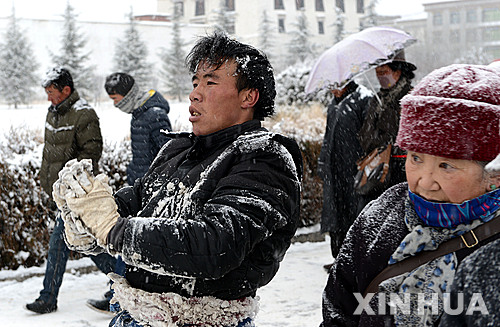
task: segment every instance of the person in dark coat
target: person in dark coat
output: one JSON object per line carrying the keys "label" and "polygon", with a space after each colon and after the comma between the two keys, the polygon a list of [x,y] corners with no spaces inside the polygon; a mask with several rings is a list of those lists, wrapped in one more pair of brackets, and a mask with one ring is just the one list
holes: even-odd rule
{"label": "person in dark coat", "polygon": [[[358,195],[353,188],[354,178],[357,172],[356,161],[361,157],[363,152],[358,140],[358,133],[364,118],[368,103],[373,93],[363,86],[352,81],[340,90],[333,90],[334,98],[328,107],[326,128],[318,163],[318,173],[323,181],[323,206],[321,218],[321,233],[330,233],[331,255],[335,258],[350,226],[357,215],[357,208],[351,204],[359,202]],[[331,265],[326,265],[327,270]]]}
{"label": "person in dark coat", "polygon": [[[120,254],[128,265],[124,279],[114,274],[114,301],[119,301],[120,311],[111,322],[110,326],[155,325],[195,325],[252,326],[258,303],[257,290],[273,279],[296,231],[299,222],[302,157],[296,141],[268,131],[259,122],[274,112],[275,88],[273,70],[265,54],[255,48],[230,38],[220,31],[199,39],[187,58],[187,64],[193,75],[189,109],[193,132],[171,134],[172,139],[160,151],[145,176],[132,186],[121,189],[113,198],[103,175],[93,177],[87,162],[75,162],[65,168],[54,193],[85,228],[81,230],[75,223],[75,230],[94,239],[87,244],[91,251],[96,243],[101,249]],[[75,245],[83,246],[75,236]]]}
{"label": "person in dark coat", "polygon": [[[69,71],[64,68],[57,67],[48,71],[46,76],[42,83],[51,105],[48,110],[46,119],[42,162],[39,175],[41,186],[47,194],[52,195],[52,187],[57,178],[60,171],[67,162],[73,159],[89,159],[91,163],[91,170],[98,173],[98,162],[102,152],[102,138],[97,115],[93,108],[80,96],[74,86],[72,77]],[[39,296],[34,302],[26,304],[26,309],[40,314],[49,313],[57,310],[57,300],[70,251],[64,242],[64,232],[65,226],[59,212],[54,227],[50,237],[43,286]],[[102,272],[108,273],[113,271],[116,261],[114,257],[104,253],[96,256],[90,256]]]}
{"label": "person in dark coat", "polygon": [[168,116],[170,109],[168,101],[157,91],[152,89],[146,92],[141,92],[137,84],[132,76],[126,73],[117,72],[110,75],[106,78],[105,89],[109,96],[113,101],[115,106],[122,111],[132,115],[131,126],[131,137],[132,159],[127,168],[127,183],[132,186],[137,178],[142,177],[147,171],[150,165],[162,146],[169,140],[165,133],[172,131],[171,123]]}
{"label": "person in dark coat", "polygon": [[[444,309],[443,300],[450,291],[455,276],[460,279],[456,272],[465,263],[464,258],[474,252],[479,247],[465,248],[423,263],[413,270],[385,280],[378,285],[378,294],[364,294],[369,284],[384,268],[424,251],[435,251],[443,242],[469,232],[476,227],[494,219],[500,219],[500,170],[495,171],[489,168],[491,163],[500,153],[500,99],[497,95],[500,91],[500,77],[486,66],[464,65],[452,65],[434,71],[424,78],[401,102],[401,120],[396,142],[398,146],[407,151],[406,168],[407,181],[393,186],[365,207],[348,232],[344,243],[330,272],[323,296],[323,318],[322,327],[339,326],[437,326]],[[404,310],[388,299],[394,295],[407,300],[409,310]],[[437,298],[437,305],[420,306],[419,298]],[[487,308],[492,309],[497,308],[497,299],[484,297]],[[480,242],[481,246],[498,238],[500,233]],[[377,299],[387,299],[378,306]],[[359,304],[365,301],[369,303],[367,307]],[[489,292],[487,287],[482,294]]]}
{"label": "person in dark coat", "polygon": [[[363,152],[362,156],[358,159],[367,155],[377,148],[389,144],[394,144],[397,136],[400,116],[400,101],[412,88],[411,82],[415,76],[413,72],[417,67],[405,60],[404,50],[401,50],[391,62],[380,66],[375,69],[377,78],[380,84],[380,89],[376,96],[371,99],[369,105],[364,122],[359,133],[359,139]],[[404,152],[395,147],[392,152],[392,156],[389,165],[389,174],[387,179],[383,186],[374,189],[370,193],[360,195],[360,200],[357,204],[357,213],[359,213],[368,202],[375,199],[386,189],[401,182],[405,181],[404,164]]]}

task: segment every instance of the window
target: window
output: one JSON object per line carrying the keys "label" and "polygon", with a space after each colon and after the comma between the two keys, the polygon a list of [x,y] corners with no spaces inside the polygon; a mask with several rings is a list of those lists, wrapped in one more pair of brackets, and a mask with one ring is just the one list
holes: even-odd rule
{"label": "window", "polygon": [[439,31],[434,31],[432,35],[433,41],[433,43],[438,44],[442,43],[442,33]]}
{"label": "window", "polygon": [[433,16],[433,25],[435,26],[439,26],[443,24],[443,18],[441,13],[435,13]]}
{"label": "window", "polygon": [[295,0],[296,5],[296,9],[299,10],[304,9],[304,0]]}
{"label": "window", "polygon": [[500,19],[500,8],[485,8],[487,9],[483,9],[482,20],[484,22],[490,22],[499,21]]}
{"label": "window", "polygon": [[234,0],[227,0],[225,1],[226,9],[226,10],[230,11],[234,11],[235,9],[235,5]]}
{"label": "window", "polygon": [[357,13],[364,13],[364,0],[357,0]]}
{"label": "window", "polygon": [[184,5],[182,1],[176,1],[174,4],[175,15],[176,14],[178,16],[184,16]]}
{"label": "window", "polygon": [[454,45],[458,45],[460,42],[460,31],[458,30],[451,30],[450,33],[450,43]]}
{"label": "window", "polygon": [[336,7],[338,7],[341,11],[345,13],[345,11],[344,0],[336,0]]}
{"label": "window", "polygon": [[500,41],[500,27],[495,27],[489,27],[484,29],[483,32],[483,41],[490,42],[496,41]]}
{"label": "window", "polygon": [[205,15],[205,4],[204,0],[196,0],[195,5],[195,16],[200,16]]}
{"label": "window", "polygon": [[283,18],[278,18],[278,31],[279,33],[283,33],[287,32],[285,30],[285,19]]}
{"label": "window", "polygon": [[316,11],[324,12],[325,11],[324,9],[323,0],[316,0],[315,3],[315,7]]}
{"label": "window", "polygon": [[468,23],[472,23],[477,22],[477,14],[476,10],[467,10],[466,15],[466,20]]}
{"label": "window", "polygon": [[451,12],[450,15],[450,24],[459,24],[460,22],[460,13],[458,12]]}
{"label": "window", "polygon": [[275,10],[280,10],[284,9],[284,7],[283,0],[276,0],[274,1],[275,5]]}
{"label": "window", "polygon": [[324,22],[322,21],[318,21],[318,34],[325,34],[324,31]]}

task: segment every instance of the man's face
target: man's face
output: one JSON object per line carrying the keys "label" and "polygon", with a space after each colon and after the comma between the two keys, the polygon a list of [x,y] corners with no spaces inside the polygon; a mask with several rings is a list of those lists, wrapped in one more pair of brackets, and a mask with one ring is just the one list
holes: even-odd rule
{"label": "man's face", "polygon": [[49,86],[45,88],[45,89],[47,96],[47,100],[50,101],[53,106],[57,106],[67,98],[68,98],[71,93],[71,90],[69,86],[66,86],[60,91],[52,85]]}
{"label": "man's face", "polygon": [[238,92],[236,85],[236,64],[233,60],[229,60],[217,69],[201,61],[192,80],[193,89],[189,96],[191,103],[189,110],[191,115],[189,120],[192,124],[194,134],[198,136],[210,134],[231,126],[240,124],[253,118],[253,109],[246,109],[242,108],[245,92]]}
{"label": "man's face", "polygon": [[111,94],[110,93],[109,98],[113,100],[115,106],[125,97],[119,94]]}

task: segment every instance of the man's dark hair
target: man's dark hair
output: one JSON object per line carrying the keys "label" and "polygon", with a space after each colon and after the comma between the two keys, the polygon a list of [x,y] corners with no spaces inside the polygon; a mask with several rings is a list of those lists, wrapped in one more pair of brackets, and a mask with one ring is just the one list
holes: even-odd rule
{"label": "man's dark hair", "polygon": [[186,58],[186,65],[191,73],[196,73],[200,62],[204,62],[215,67],[217,69],[229,60],[234,60],[237,65],[236,72],[236,86],[239,92],[245,89],[256,89],[259,93],[259,98],[254,107],[254,118],[262,120],[266,117],[271,116],[274,112],[274,100],[276,95],[275,84],[273,69],[266,55],[259,50],[251,46],[230,38],[227,34],[219,31],[201,38],[195,45]]}
{"label": "man's dark hair", "polygon": [[118,94],[124,96],[126,96],[135,83],[134,77],[126,73],[118,72],[112,74],[107,77],[104,86],[106,91],[109,95],[114,94]]}
{"label": "man's dark hair", "polygon": [[46,74],[45,78],[42,82],[42,87],[46,88],[52,85],[56,89],[61,92],[65,86],[69,86],[72,93],[74,90],[74,85],[72,77],[69,71],[65,68],[60,67],[56,67],[49,70]]}

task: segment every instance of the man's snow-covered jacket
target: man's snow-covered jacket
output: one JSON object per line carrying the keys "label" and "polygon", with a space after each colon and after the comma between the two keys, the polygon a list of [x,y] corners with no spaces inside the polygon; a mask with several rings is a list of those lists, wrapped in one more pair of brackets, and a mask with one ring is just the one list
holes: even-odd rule
{"label": "man's snow-covered jacket", "polygon": [[68,98],[56,106],[51,105],[48,110],[45,126],[44,145],[41,168],[39,177],[43,190],[50,195],[52,194],[52,185],[58,178],[58,173],[64,166],[67,161],[75,158],[79,160],[84,159],[91,159],[93,164],[94,173],[98,173],[98,162],[102,153],[103,143],[99,124],[99,120],[95,111],[85,100],[80,98],[75,89]]}
{"label": "man's snow-covered jacket", "polygon": [[262,128],[259,121],[254,120],[204,136],[195,136],[189,133],[169,134],[174,138],[163,147],[146,175],[132,187],[121,189],[115,196],[122,217],[108,235],[108,241],[122,256],[128,265],[126,277],[131,286],[149,292],[174,292],[183,296],[213,296],[217,298],[231,300],[255,295],[257,288],[267,284],[275,275],[298,225],[300,206],[300,186],[302,174],[302,157],[296,142],[283,136],[271,133]]}
{"label": "man's snow-covered jacket", "polygon": [[161,148],[169,139],[162,130],[170,132],[172,130],[171,123],[168,117],[170,109],[168,102],[159,92],[152,90],[147,93],[153,94],[141,105],[132,112],[131,129],[131,137],[132,159],[127,168],[127,181],[129,185],[133,185],[134,181],[144,175]]}

